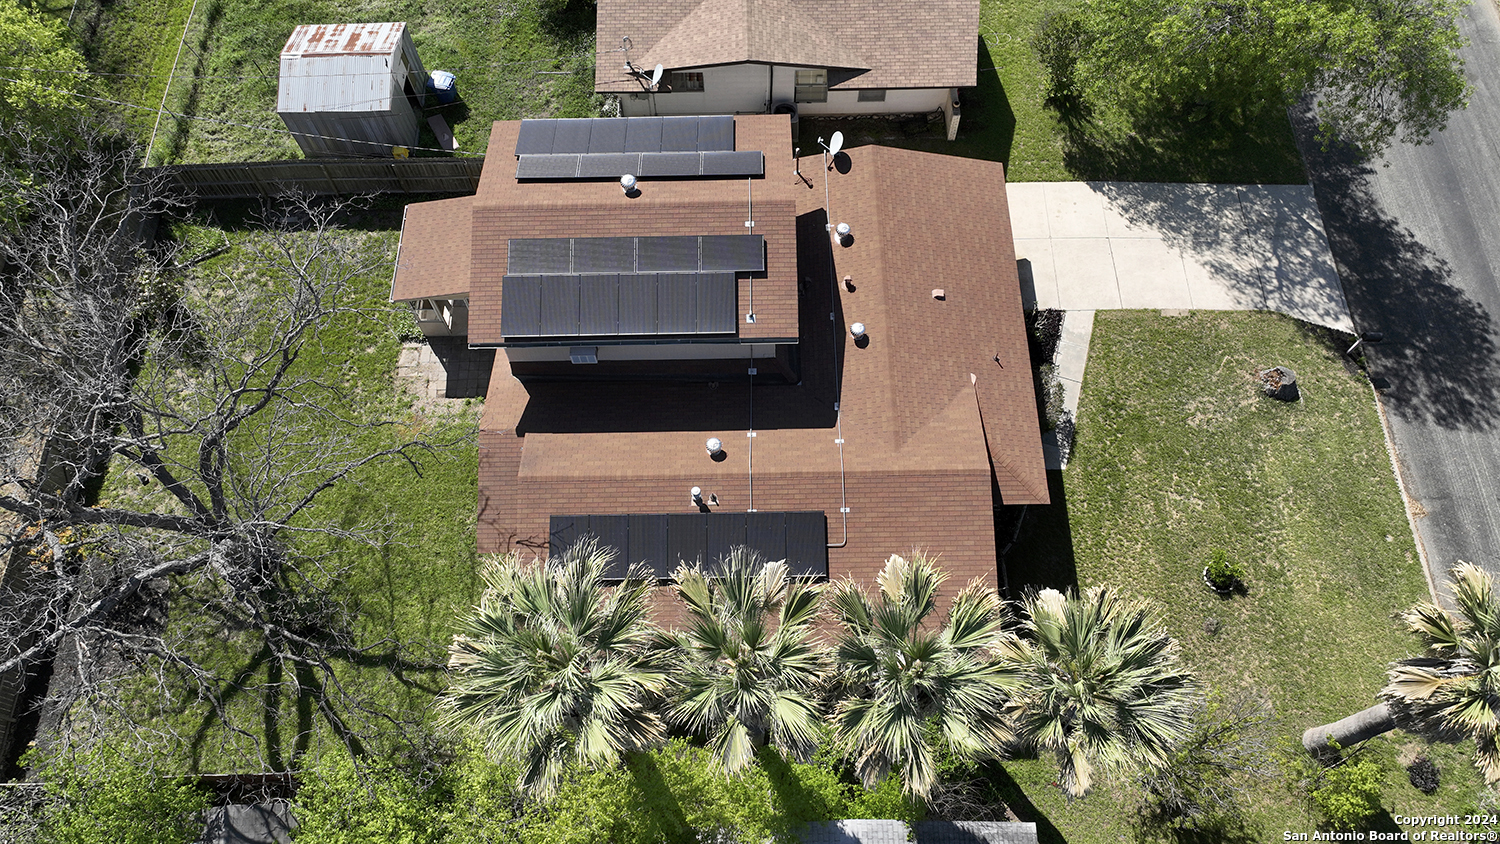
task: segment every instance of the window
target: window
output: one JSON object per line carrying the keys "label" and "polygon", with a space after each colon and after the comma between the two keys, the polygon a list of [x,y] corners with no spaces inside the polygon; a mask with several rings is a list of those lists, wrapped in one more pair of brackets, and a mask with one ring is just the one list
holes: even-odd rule
{"label": "window", "polygon": [[671,72],[668,76],[668,86],[672,93],[687,92],[704,92],[704,78],[702,72]]}
{"label": "window", "polygon": [[886,93],[885,89],[863,89],[858,91],[857,101],[861,102],[884,102],[886,99]]}
{"label": "window", "polygon": [[818,70],[797,70],[795,74],[795,94],[794,98],[796,102],[827,102],[827,70]]}

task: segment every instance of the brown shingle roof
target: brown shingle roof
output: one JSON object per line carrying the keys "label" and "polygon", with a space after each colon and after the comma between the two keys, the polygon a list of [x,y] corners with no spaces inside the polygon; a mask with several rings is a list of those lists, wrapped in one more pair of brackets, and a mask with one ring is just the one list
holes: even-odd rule
{"label": "brown shingle roof", "polygon": [[449,298],[466,296],[470,290],[471,222],[472,196],[410,204],[406,207],[391,296],[392,301],[406,301],[425,298]]}
{"label": "brown shingle roof", "polygon": [[639,63],[649,68],[659,62],[675,68],[746,62],[855,69],[869,69],[870,59],[852,49],[827,26],[829,21],[818,16],[816,8],[789,0],[704,0],[659,38]]}
{"label": "brown shingle roof", "polygon": [[[829,517],[830,573],[869,579],[888,555],[918,546],[940,555],[956,586],[975,578],[995,583],[992,471],[1005,503],[1044,503],[1048,500],[1001,166],[995,164],[874,147],[850,151],[850,173],[828,173],[833,220],[850,222],[856,240],[848,247],[828,246],[820,167],[809,160],[810,188],[788,172],[768,171],[766,192],[789,196],[797,209],[797,275],[804,289],[799,321],[802,382],[768,387],[743,381],[521,382],[509,374],[504,349],[498,353],[480,434],[479,545],[483,553],[517,547],[544,548],[551,514],[690,512],[689,487],[715,493],[725,510],[823,510]],[[720,463],[709,459],[702,445],[710,435],[723,439],[728,457]],[[860,349],[845,327],[854,320],[865,322],[871,342]],[[946,301],[932,300],[934,287],[945,288]],[[853,292],[838,283],[850,274]]]}
{"label": "brown shingle roof", "polygon": [[755,324],[745,323],[744,314],[750,305],[747,289],[741,293],[740,337],[789,339],[797,336],[796,313],[795,235],[793,228],[794,190],[787,182],[791,165],[790,118],[785,115],[753,115],[735,117],[736,150],[761,150],[765,155],[768,178],[657,180],[641,178],[639,198],[628,199],[614,181],[521,182],[514,178],[514,153],[520,122],[496,122],[491,133],[486,166],[473,206],[470,329],[471,344],[500,343],[501,285],[507,264],[509,238],[746,234],[747,210],[756,224],[752,232],[764,236],[767,248],[767,275],[754,283]]}
{"label": "brown shingle roof", "polygon": [[596,91],[620,93],[640,91],[639,83],[625,72],[621,37],[632,39],[631,62],[648,68],[657,63],[676,69],[745,62],[868,70],[844,81],[831,82],[834,89],[972,87],[976,82],[979,0],[930,0],[904,3],[885,0],[663,0],[654,3],[598,0],[596,34],[600,59],[596,64]]}

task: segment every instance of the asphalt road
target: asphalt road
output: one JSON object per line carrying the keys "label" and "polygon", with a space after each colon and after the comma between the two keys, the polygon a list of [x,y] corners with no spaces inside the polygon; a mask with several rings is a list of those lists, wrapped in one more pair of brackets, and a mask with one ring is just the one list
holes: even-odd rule
{"label": "asphalt road", "polygon": [[1408,492],[1415,501],[1416,527],[1436,580],[1458,559],[1479,563],[1500,577],[1500,77],[1500,21],[1493,0],[1475,0],[1461,26],[1471,42],[1464,52],[1468,77],[1475,87],[1469,109],[1455,115],[1429,146],[1396,145],[1378,162],[1362,162],[1345,150],[1320,150],[1305,119],[1299,122],[1299,138],[1355,324],[1362,331],[1383,331],[1386,341],[1370,350],[1372,380],[1382,392]]}

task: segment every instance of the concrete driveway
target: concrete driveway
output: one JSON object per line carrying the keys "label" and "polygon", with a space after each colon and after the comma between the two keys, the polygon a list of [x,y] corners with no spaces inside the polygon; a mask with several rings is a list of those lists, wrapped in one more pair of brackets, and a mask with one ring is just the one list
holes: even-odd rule
{"label": "concrete driveway", "polygon": [[1076,311],[1140,309],[1270,310],[1352,333],[1353,327],[1311,186],[1282,185],[1214,185],[1100,182],[1012,183],[1006,187],[1026,306]]}

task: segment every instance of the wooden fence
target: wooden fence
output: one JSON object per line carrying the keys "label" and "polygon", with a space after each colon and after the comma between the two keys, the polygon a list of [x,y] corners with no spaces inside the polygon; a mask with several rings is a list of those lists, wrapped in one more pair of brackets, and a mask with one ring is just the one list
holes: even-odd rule
{"label": "wooden fence", "polygon": [[226,199],[274,196],[290,189],[316,194],[419,193],[448,193],[469,194],[476,193],[484,159],[477,157],[394,160],[310,159],[263,162],[182,165],[155,169],[170,176],[185,192],[199,199]]}

